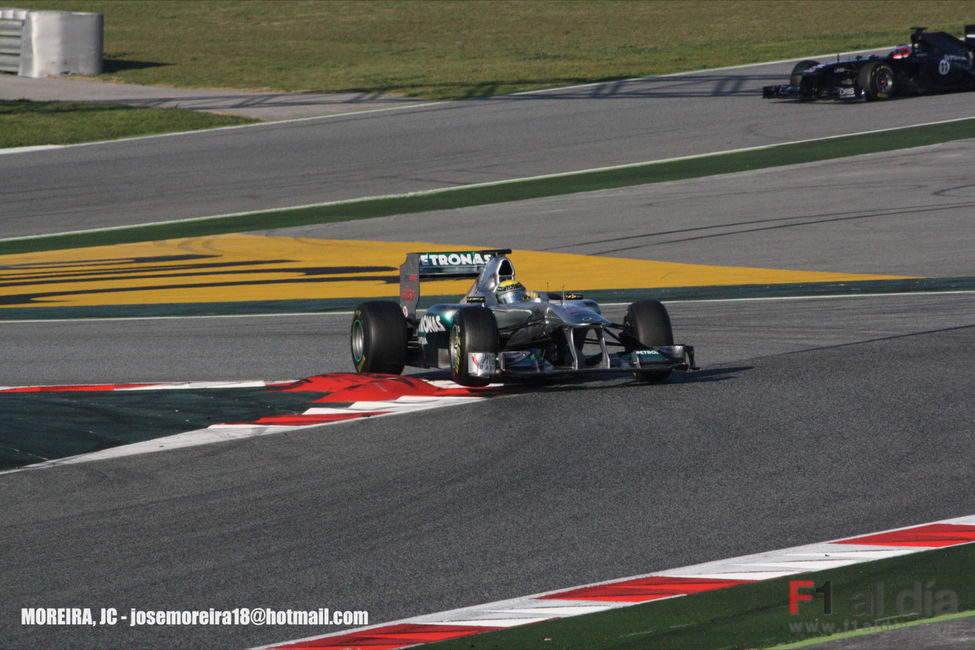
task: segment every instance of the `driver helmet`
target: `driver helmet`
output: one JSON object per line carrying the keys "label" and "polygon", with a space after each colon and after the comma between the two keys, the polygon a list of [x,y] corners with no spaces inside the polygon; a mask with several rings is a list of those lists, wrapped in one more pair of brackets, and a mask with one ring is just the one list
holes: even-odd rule
{"label": "driver helmet", "polygon": [[507,280],[500,283],[496,292],[498,302],[502,304],[510,304],[525,301],[527,297],[527,292],[525,288],[520,282],[513,280]]}

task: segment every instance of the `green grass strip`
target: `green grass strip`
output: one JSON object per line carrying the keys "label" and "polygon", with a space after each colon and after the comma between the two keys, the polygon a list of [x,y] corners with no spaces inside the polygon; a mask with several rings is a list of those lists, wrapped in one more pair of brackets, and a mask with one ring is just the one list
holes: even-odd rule
{"label": "green grass strip", "polygon": [[945,30],[958,35],[973,13],[967,0],[863,0],[851,1],[753,0],[718,2],[711,0],[573,0],[569,2],[527,2],[523,0],[386,0],[378,3],[359,0],[141,0],[19,0],[8,5],[28,9],[104,13],[104,79],[113,82],[188,88],[221,88],[398,94],[431,99],[454,99],[589,82],[639,77],[890,46],[907,41],[909,25],[927,25],[930,31]]}
{"label": "green grass strip", "polygon": [[0,240],[0,254],[7,254],[254,231],[373,218],[402,214],[451,209],[692,178],[840,158],[863,154],[911,148],[975,137],[975,118],[954,121],[698,156],[556,175],[444,189],[405,195],[362,199],[320,205],[143,225],[14,239]]}
{"label": "green grass strip", "polygon": [[[856,632],[878,632],[908,623],[937,620],[975,609],[975,590],[971,589],[975,566],[975,543],[834,569],[757,582],[694,595],[653,602],[586,615],[538,623],[424,646],[443,650],[452,649],[586,648],[590,649],[689,648],[753,648],[795,643]],[[816,588],[828,583],[831,600],[828,614],[823,595],[816,595],[812,602],[800,602],[797,615],[789,614],[789,581],[798,579],[812,580]]]}
{"label": "green grass strip", "polygon": [[15,101],[0,101],[0,149],[15,147],[43,145],[65,145],[89,142],[100,139],[115,139],[198,130],[255,123],[256,119],[171,108],[156,108],[131,106],[115,103],[89,102],[41,102],[19,100]]}
{"label": "green grass strip", "polygon": [[874,634],[881,631],[893,630],[961,619],[975,616],[975,610],[933,617],[929,619],[922,619],[894,625],[886,629],[864,629],[827,636],[813,638],[798,642],[774,646],[774,650],[791,650],[810,646],[832,641]]}

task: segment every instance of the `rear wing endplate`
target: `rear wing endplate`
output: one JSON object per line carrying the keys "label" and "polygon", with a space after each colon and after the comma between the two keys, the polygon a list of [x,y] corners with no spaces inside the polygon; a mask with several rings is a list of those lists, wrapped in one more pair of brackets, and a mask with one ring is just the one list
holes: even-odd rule
{"label": "rear wing endplate", "polygon": [[400,303],[406,317],[414,318],[419,300],[421,280],[476,279],[489,261],[497,256],[509,254],[511,249],[492,249],[488,250],[443,252],[418,252],[408,253],[405,261],[400,268]]}

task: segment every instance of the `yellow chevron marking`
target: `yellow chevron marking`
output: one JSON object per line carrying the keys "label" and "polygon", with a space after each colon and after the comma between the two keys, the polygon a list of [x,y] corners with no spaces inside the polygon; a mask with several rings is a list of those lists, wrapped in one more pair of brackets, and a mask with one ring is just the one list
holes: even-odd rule
{"label": "yellow chevron marking", "polygon": [[[398,269],[408,251],[429,252],[499,247],[495,244],[481,246],[468,244],[447,246],[420,242],[379,242],[311,239],[235,234],[0,256],[0,305],[5,307],[127,305],[310,299],[393,297],[398,296]],[[517,250],[511,254],[520,281],[531,289],[558,291],[563,288],[575,291],[642,288],[858,281],[903,278],[898,276],[798,271],[702,265]],[[423,283],[423,295],[462,295],[470,286],[469,279]]]}

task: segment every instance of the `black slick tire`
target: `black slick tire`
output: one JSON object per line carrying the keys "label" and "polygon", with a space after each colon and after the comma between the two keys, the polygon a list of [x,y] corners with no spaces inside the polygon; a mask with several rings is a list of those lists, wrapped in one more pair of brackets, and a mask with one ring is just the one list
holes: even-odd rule
{"label": "black slick tire", "polygon": [[802,60],[795,65],[790,75],[790,86],[799,88],[801,92],[811,93],[811,89],[807,87],[812,84],[811,80],[806,80],[807,88],[803,88],[804,77],[802,73],[806,70],[819,65],[819,62],[812,60]]}
{"label": "black slick tire", "polygon": [[[673,334],[669,315],[663,304],[658,301],[648,300],[633,303],[628,306],[623,321],[624,331],[630,336],[631,340],[625,347],[629,351],[654,347],[673,345]],[[634,372],[634,376],[652,383],[663,381],[669,377],[671,370],[667,370]]]}
{"label": "black slick tire", "polygon": [[472,387],[485,386],[490,383],[490,378],[480,377],[472,374],[470,354],[478,352],[496,354],[498,349],[498,330],[495,316],[489,309],[480,307],[467,307],[457,311],[453,319],[448,340],[452,380],[460,385]]}
{"label": "black slick tire", "polygon": [[359,304],[354,313],[350,336],[353,362],[358,373],[370,372],[392,374],[401,374],[405,364],[408,342],[408,334],[407,321],[398,304],[390,301],[370,301]]}
{"label": "black slick tire", "polygon": [[867,101],[884,100],[893,96],[896,90],[895,74],[893,68],[888,64],[882,61],[872,61],[865,64],[860,70],[857,77],[857,83]]}

